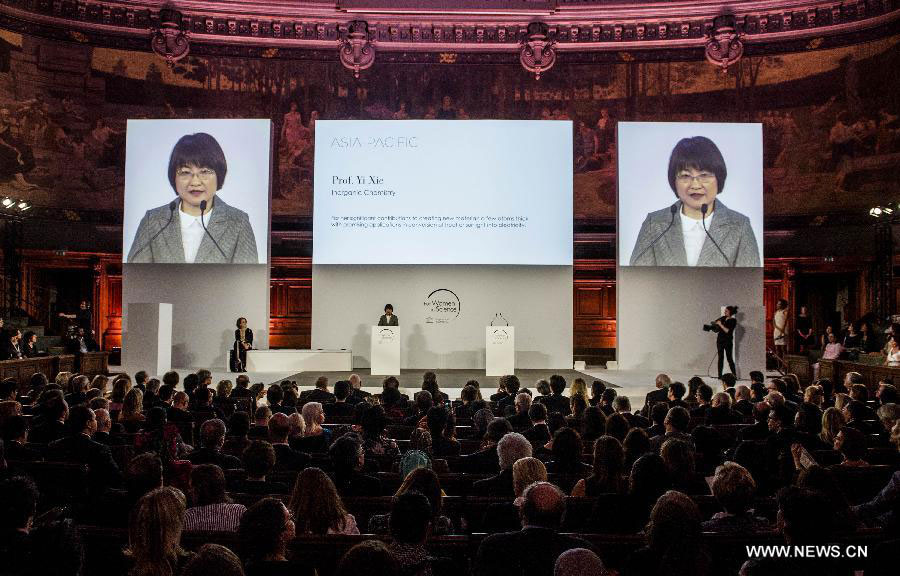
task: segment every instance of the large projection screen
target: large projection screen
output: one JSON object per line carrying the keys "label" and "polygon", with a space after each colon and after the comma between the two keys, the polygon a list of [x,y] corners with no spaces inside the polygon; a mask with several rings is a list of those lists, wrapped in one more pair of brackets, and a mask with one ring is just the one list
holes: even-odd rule
{"label": "large projection screen", "polygon": [[[369,368],[370,326],[377,323],[386,303],[392,304],[403,334],[401,368],[430,369],[483,369],[485,365],[484,329],[499,312],[516,330],[517,368],[568,368],[572,361],[572,126],[570,122],[540,121],[318,121],[316,131],[312,343],[313,348],[352,348],[355,368]],[[537,148],[544,152],[531,158],[526,151]]]}
{"label": "large projection screen", "polygon": [[[717,334],[702,327],[723,316],[725,306],[738,306],[733,350],[737,376],[746,379],[750,370],[765,370],[765,324],[763,304],[763,243],[762,133],[760,124],[680,123],[618,123],[618,171],[617,359],[620,368],[668,371],[691,371],[700,376],[717,376]],[[727,360],[723,364],[723,372],[729,372]]]}
{"label": "large projection screen", "polygon": [[[254,348],[268,349],[269,291],[270,157],[271,124],[269,120],[218,119],[166,120],[129,120],[127,137],[123,251],[123,331],[142,330],[127,317],[131,303],[172,303],[172,367],[227,370],[228,352],[233,345],[236,319],[245,316],[254,334]],[[205,199],[207,204],[202,217],[188,213],[191,205]],[[129,351],[123,349],[123,359],[129,372],[150,367],[128,365]],[[177,173],[184,169],[184,179]]]}

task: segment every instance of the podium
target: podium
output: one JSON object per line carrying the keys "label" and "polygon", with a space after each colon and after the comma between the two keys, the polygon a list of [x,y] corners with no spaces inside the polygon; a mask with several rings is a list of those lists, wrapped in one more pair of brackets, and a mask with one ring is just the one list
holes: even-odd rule
{"label": "podium", "polygon": [[128,327],[124,332],[124,341],[122,366],[129,372],[136,370],[146,370],[152,375],[161,375],[171,369],[173,310],[172,303],[129,303],[126,310]]}
{"label": "podium", "polygon": [[486,330],[485,343],[486,359],[485,366],[486,376],[500,376],[514,374],[515,368],[515,339],[514,326],[487,326]]}
{"label": "podium", "polygon": [[400,375],[401,351],[401,332],[398,326],[371,326],[371,375]]}

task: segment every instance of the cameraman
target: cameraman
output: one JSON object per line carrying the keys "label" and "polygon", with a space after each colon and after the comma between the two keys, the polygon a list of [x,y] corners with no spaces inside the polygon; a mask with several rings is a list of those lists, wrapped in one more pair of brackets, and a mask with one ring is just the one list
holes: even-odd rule
{"label": "cameraman", "polygon": [[718,377],[721,378],[723,373],[723,353],[727,360],[731,373],[736,376],[735,364],[733,358],[733,347],[734,333],[737,322],[735,316],[738,310],[738,306],[726,306],[724,315],[713,322],[713,328],[717,333],[717,338],[716,342],[718,354]]}

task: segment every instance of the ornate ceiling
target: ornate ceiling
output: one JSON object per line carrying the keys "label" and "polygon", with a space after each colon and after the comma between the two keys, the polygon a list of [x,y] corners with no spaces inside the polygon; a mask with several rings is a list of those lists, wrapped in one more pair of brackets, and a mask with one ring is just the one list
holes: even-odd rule
{"label": "ornate ceiling", "polygon": [[811,50],[868,40],[897,32],[900,19],[900,0],[819,1],[815,0],[675,1],[626,2],[611,0],[345,0],[336,3],[268,0],[235,0],[224,2],[189,0],[170,3],[143,1],[43,0],[0,0],[0,27],[29,34],[108,47],[153,51],[172,62],[188,55],[220,55],[313,60],[339,60],[357,73],[375,62],[508,63],[518,61],[537,77],[559,61],[572,62],[703,59],[724,67],[744,55]]}

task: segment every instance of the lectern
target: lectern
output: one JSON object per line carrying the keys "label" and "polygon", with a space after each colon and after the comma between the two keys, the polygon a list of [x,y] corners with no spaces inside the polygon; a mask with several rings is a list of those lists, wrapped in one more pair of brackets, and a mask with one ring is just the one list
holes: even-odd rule
{"label": "lectern", "polygon": [[401,332],[399,327],[393,326],[371,326],[371,375],[400,375],[401,344]]}
{"label": "lectern", "polygon": [[123,364],[127,372],[132,373],[136,370],[146,370],[152,375],[161,375],[171,369],[173,307],[172,303],[129,303],[126,310],[128,326],[124,333]]}
{"label": "lectern", "polygon": [[514,374],[515,368],[515,349],[514,326],[487,326],[486,331],[486,339],[485,343],[486,351],[486,376],[500,376]]}

